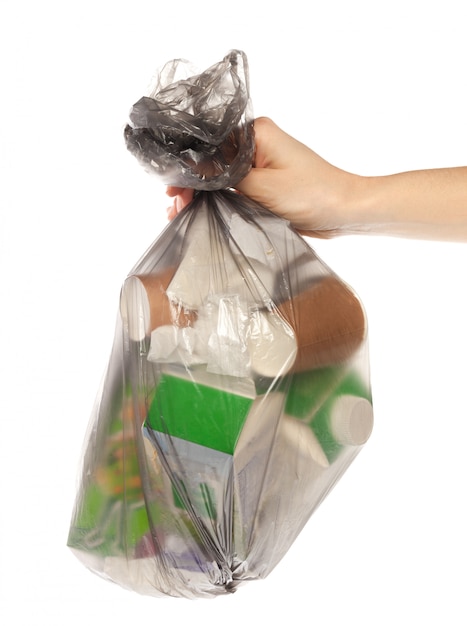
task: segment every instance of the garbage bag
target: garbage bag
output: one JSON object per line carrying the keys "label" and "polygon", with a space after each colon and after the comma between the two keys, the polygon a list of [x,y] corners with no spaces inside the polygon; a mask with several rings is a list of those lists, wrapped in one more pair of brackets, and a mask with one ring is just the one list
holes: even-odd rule
{"label": "garbage bag", "polygon": [[365,311],[357,295],[318,256],[289,223],[231,189],[252,165],[254,146],[246,57],[242,52],[233,51],[207,71],[179,79],[182,61],[175,60],[162,69],[156,91],[133,106],[125,135],[129,150],[167,183],[197,188],[193,201],[165,229],[129,273],[122,286],[115,336],[108,367],[86,437],[82,471],[67,544],[90,570],[124,587],[146,595],[206,598],[233,592],[241,583],[266,577],[281,560],[313,513],[367,441],[373,424]]}

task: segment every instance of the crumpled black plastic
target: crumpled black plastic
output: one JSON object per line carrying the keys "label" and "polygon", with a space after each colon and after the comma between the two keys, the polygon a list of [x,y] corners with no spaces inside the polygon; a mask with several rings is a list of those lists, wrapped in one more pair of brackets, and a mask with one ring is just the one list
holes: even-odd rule
{"label": "crumpled black plastic", "polygon": [[186,61],[178,59],[166,64],[159,74],[157,82],[149,96],[143,97],[133,105],[130,114],[130,123],[125,127],[124,136],[128,148],[148,170],[158,175],[165,184],[202,190],[216,190],[235,186],[248,172],[252,165],[254,152],[254,136],[252,112],[250,103],[248,65],[245,53],[234,49],[223,60],[204,71],[181,78],[177,76],[189,73],[192,66]]}

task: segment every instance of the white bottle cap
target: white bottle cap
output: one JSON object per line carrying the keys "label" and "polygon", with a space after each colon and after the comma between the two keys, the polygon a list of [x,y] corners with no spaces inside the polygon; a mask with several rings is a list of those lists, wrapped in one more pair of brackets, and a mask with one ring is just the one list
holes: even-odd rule
{"label": "white bottle cap", "polygon": [[350,395],[342,395],[333,403],[330,419],[330,428],[333,435],[338,442],[344,445],[349,445],[356,446],[363,445],[368,439],[372,431],[373,425],[373,411],[371,403],[366,399],[361,397]]}

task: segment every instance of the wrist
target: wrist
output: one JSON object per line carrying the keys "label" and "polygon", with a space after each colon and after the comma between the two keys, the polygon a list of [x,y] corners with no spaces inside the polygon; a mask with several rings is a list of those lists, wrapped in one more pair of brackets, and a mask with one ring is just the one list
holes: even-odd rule
{"label": "wrist", "polygon": [[339,217],[342,228],[342,233],[353,234],[366,234],[382,232],[391,220],[390,216],[385,214],[385,210],[384,205],[381,200],[382,177],[373,177],[348,174],[346,182],[341,199],[341,213]]}

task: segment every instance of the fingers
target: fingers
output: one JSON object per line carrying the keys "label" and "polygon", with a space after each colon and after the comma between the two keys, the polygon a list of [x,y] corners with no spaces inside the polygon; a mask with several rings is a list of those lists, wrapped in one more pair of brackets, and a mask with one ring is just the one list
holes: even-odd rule
{"label": "fingers", "polygon": [[170,197],[173,197],[180,194],[183,190],[183,188],[181,187],[171,186],[167,186],[166,190],[166,194]]}
{"label": "fingers", "polygon": [[[289,161],[297,149],[298,143],[278,127],[269,117],[259,117],[254,121],[255,133],[256,152],[254,166],[250,173],[235,187],[242,193],[270,209],[274,209],[274,202],[270,200],[274,195],[271,190],[279,174],[278,170],[286,170],[290,165]],[[168,207],[167,212],[168,219],[171,220],[187,206],[193,198],[194,190],[175,186],[167,186],[166,193],[173,201],[172,205]]]}
{"label": "fingers", "polygon": [[176,217],[177,213],[177,211],[174,203],[168,207],[166,211],[167,211],[167,219],[170,221]]}
{"label": "fingers", "polygon": [[166,194],[170,197],[174,198],[173,203],[167,209],[167,216],[170,221],[187,206],[191,201],[193,199],[194,193],[193,189],[170,186],[168,186],[166,190]]}

